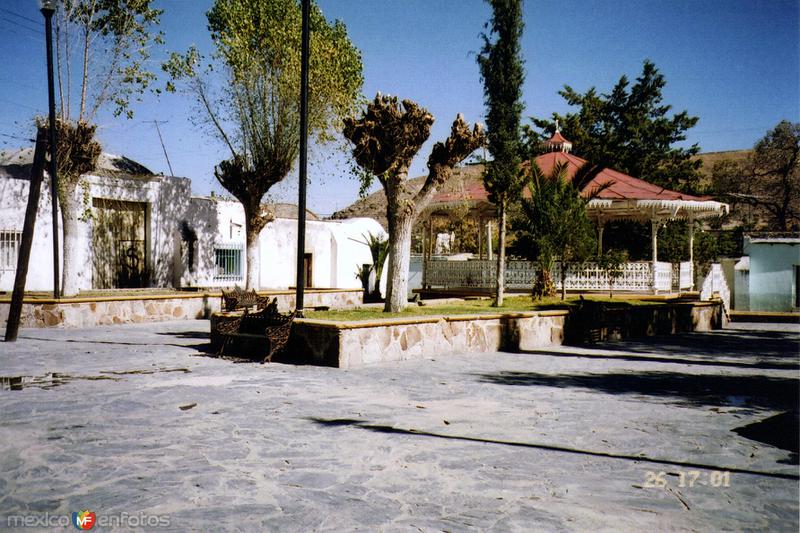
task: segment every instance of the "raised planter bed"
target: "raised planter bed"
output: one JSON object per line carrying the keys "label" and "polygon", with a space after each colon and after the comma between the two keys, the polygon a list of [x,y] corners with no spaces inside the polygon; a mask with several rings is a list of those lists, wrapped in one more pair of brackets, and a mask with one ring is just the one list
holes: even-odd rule
{"label": "raised planter bed", "polygon": [[[614,322],[607,324],[586,321],[566,310],[535,311],[498,314],[480,314],[449,316],[426,316],[343,322],[308,319],[295,319],[287,351],[277,361],[348,368],[400,360],[432,358],[451,354],[531,351],[555,345],[601,340],[610,340],[695,331],[707,331],[722,327],[724,319],[720,302],[677,302],[660,305],[627,307],[614,311],[624,314],[624,318],[608,317]],[[248,357],[250,349],[259,354],[259,347],[242,345],[240,356]],[[215,321],[228,319],[223,312],[211,316],[213,333]],[[212,344],[220,341],[212,336]]]}

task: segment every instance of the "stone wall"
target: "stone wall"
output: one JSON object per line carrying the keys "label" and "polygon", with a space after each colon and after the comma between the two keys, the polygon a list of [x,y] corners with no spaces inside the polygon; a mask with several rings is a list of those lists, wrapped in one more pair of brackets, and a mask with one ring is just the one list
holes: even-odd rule
{"label": "stone wall", "polygon": [[400,360],[429,358],[450,354],[529,350],[562,343],[567,312],[559,310],[501,315],[440,316],[344,323],[316,320],[298,320],[293,330],[291,344],[287,352],[302,362],[348,368]]}
{"label": "stone wall", "polygon": [[[55,300],[28,300],[23,303],[21,322],[21,328],[57,327],[75,328],[108,325],[205,318],[220,310],[221,297],[219,292],[162,295],[83,298]],[[305,289],[304,305],[308,308],[322,306],[334,308],[347,308],[362,304],[362,289],[357,289]],[[278,298],[278,308],[284,312],[295,307],[295,291],[261,291],[260,294]],[[0,300],[0,327],[5,327],[11,300],[7,298]]]}

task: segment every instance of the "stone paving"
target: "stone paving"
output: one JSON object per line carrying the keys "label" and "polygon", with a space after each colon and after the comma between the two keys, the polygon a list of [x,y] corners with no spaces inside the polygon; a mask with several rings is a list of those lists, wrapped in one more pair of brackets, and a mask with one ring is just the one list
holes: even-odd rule
{"label": "stone paving", "polygon": [[[23,330],[19,342],[0,346],[0,529],[27,524],[42,530],[45,518],[61,520],[76,510],[90,509],[101,519],[136,529],[180,531],[716,531],[798,531],[798,455],[732,431],[798,408],[798,326],[762,326],[581,348],[561,347],[529,353],[464,355],[391,363],[351,370],[283,365],[240,364],[206,355],[208,321],[178,322],[68,330]],[[764,441],[797,439],[797,418],[789,413]]]}

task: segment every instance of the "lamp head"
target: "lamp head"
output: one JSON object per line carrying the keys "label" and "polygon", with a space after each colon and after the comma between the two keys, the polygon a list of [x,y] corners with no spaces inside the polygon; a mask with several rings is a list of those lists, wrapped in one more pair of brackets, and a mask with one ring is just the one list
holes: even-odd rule
{"label": "lamp head", "polygon": [[57,0],[38,0],[39,7],[41,12],[46,16],[51,15],[56,11],[57,5]]}

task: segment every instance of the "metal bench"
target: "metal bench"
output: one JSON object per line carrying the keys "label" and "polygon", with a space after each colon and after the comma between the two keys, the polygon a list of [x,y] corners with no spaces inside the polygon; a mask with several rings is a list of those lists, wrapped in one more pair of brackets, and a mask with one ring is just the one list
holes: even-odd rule
{"label": "metal bench", "polygon": [[255,290],[245,291],[236,285],[232,290],[228,291],[222,290],[222,310],[227,311],[232,311],[240,309],[247,309],[255,307],[257,309],[266,308],[270,303],[269,297],[263,297],[258,295]]}
{"label": "metal bench", "polygon": [[290,336],[293,321],[297,314],[296,311],[284,314],[277,312],[277,297],[263,309],[252,313],[246,307],[242,315],[230,317],[226,320],[217,323],[216,332],[223,340],[217,354],[221,355],[232,339],[238,338],[245,339],[262,339],[267,342],[266,353],[261,362],[271,362],[274,355],[285,348]]}

